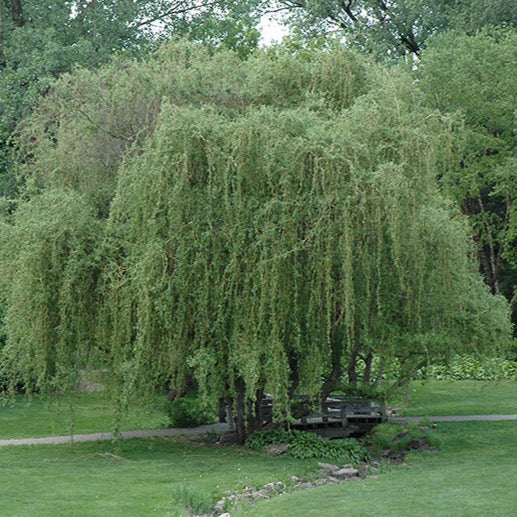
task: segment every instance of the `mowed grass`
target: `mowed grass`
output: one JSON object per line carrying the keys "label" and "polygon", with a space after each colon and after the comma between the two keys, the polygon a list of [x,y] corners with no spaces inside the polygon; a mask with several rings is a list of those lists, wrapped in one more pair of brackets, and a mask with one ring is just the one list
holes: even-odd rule
{"label": "mowed grass", "polygon": [[[0,516],[110,516],[185,515],[184,507],[174,499],[184,488],[198,498],[212,502],[222,496],[226,490],[240,490],[246,485],[260,486],[271,481],[288,481],[292,475],[303,476],[318,470],[315,460],[297,460],[288,456],[272,457],[238,448],[213,445],[213,439],[177,437],[113,442],[77,443],[73,445],[14,447],[0,447]],[[513,516],[517,507],[517,422],[456,422],[439,424],[436,432],[441,441],[440,453],[412,455],[405,466],[391,468],[378,478],[293,492],[250,506],[232,509],[231,516],[291,516],[295,515],[358,516]],[[427,381],[412,384],[409,410],[414,414],[513,413],[517,382],[490,383],[447,381]],[[67,394],[56,398],[34,397],[30,403],[24,397],[18,397],[13,405],[0,407],[0,433],[3,438],[67,433],[69,428],[68,403]],[[109,431],[113,416],[106,393],[72,394],[75,410],[76,432]],[[162,400],[142,407],[134,405],[124,421],[124,428],[149,428],[167,424]]]}
{"label": "mowed grass", "polygon": [[436,431],[442,443],[440,453],[423,453],[411,456],[406,465],[394,468],[378,478],[327,486],[303,491],[296,491],[232,512],[232,517],[244,516],[257,517],[291,517],[296,514],[306,517],[323,515],[360,517],[364,516],[423,517],[476,517],[494,516],[509,517],[516,514],[517,506],[516,480],[517,476],[517,422],[457,422],[451,423],[441,423]]}
{"label": "mowed grass", "polygon": [[[241,489],[247,485],[259,486],[272,481],[288,481],[291,475],[306,476],[318,469],[314,460],[297,460],[287,456],[273,457],[251,452],[238,447],[222,447],[199,439],[173,438],[123,441],[116,445],[106,442],[53,446],[11,447],[0,448],[0,506],[2,516],[113,516],[186,515],[183,506],[175,501],[174,495],[181,486],[209,501],[217,500],[227,490]],[[441,441],[441,451],[437,453],[423,453],[409,457],[407,465],[390,468],[378,478],[291,492],[268,501],[232,509],[231,517],[290,517],[298,514],[306,516],[378,516],[513,516],[517,503],[515,484],[517,476],[517,422],[456,422],[439,424],[436,432]]]}
{"label": "mowed grass", "polygon": [[0,513],[3,517],[44,516],[60,517],[81,516],[117,516],[180,515],[185,508],[173,499],[178,488],[183,487],[214,503],[226,490],[243,488],[247,485],[259,486],[271,481],[288,481],[291,475],[304,475],[316,469],[315,460],[298,460],[288,457],[273,457],[251,452],[239,447],[219,446],[198,439],[177,438],[129,439],[114,446],[110,441],[57,446],[5,447],[0,449]]}
{"label": "mowed grass", "polygon": [[467,415],[494,414],[517,414],[517,381],[467,381],[427,380],[412,382],[409,389],[409,404],[405,403],[403,395],[399,393],[392,403],[403,409],[402,414],[408,416]]}
{"label": "mowed grass", "polygon": [[[43,396],[36,395],[32,397],[17,396],[12,399],[0,401],[0,439],[34,437],[54,436],[70,434],[72,423],[74,434],[98,432],[108,432],[112,430],[115,419],[115,413],[106,390],[92,393],[78,393]],[[153,429],[167,427],[169,423],[165,405],[166,401],[164,395],[146,403],[132,403],[122,419],[121,430]],[[74,406],[71,413],[70,403]]]}

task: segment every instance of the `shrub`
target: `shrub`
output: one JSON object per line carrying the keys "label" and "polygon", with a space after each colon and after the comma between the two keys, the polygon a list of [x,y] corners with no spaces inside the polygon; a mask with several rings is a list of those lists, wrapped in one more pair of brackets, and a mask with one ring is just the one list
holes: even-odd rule
{"label": "shrub", "polygon": [[408,423],[403,425],[388,423],[377,425],[368,437],[368,442],[374,455],[391,456],[396,456],[402,453],[425,446],[437,447],[440,444],[436,437],[429,428],[421,425]]}
{"label": "shrub", "polygon": [[193,427],[205,424],[215,423],[216,419],[214,410],[195,397],[188,396],[176,399],[170,402],[168,409],[171,427],[177,427],[181,428],[188,427]]}
{"label": "shrub", "polygon": [[276,429],[271,429],[263,431],[258,431],[251,434],[246,440],[245,445],[247,448],[258,451],[265,451],[267,446],[273,444],[280,444],[291,443],[293,437],[293,433],[281,428]]}
{"label": "shrub", "polygon": [[268,445],[290,443],[289,451],[295,458],[304,459],[314,458],[331,460],[346,463],[358,463],[368,459],[368,452],[357,440],[353,439],[328,440],[314,433],[293,430],[289,431],[282,429],[273,429],[275,430],[260,431],[252,434],[246,441],[246,447],[255,450],[264,451]]}
{"label": "shrub", "polygon": [[446,364],[440,364],[430,365],[424,368],[419,371],[418,378],[423,379],[450,380],[481,380],[485,381],[496,380],[517,380],[517,362],[498,357],[477,357],[473,355],[465,354],[454,356],[450,362]]}

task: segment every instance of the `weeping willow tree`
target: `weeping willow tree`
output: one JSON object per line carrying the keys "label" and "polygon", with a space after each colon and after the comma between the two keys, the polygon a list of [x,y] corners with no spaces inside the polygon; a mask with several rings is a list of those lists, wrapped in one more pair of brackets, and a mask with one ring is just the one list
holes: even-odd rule
{"label": "weeping willow tree", "polygon": [[[145,393],[167,382],[180,392],[194,380],[206,401],[228,396],[234,401],[241,438],[260,421],[256,403],[264,392],[274,395],[277,420],[290,417],[290,394],[300,391],[323,397],[341,384],[374,384],[389,364],[398,364],[398,380],[405,379],[430,358],[467,347],[485,349],[503,345],[510,332],[505,301],[488,293],[473,267],[466,220],[438,191],[436,177],[448,163],[460,130],[453,120],[419,107],[420,97],[407,77],[383,71],[342,48],[311,50],[273,49],[241,62],[230,54],[208,55],[199,49],[181,44],[161,51],[148,64],[138,63],[136,80],[125,70],[111,80],[101,102],[113,106],[105,121],[88,94],[65,113],[48,101],[21,132],[30,148],[25,169],[32,199],[22,206],[12,227],[13,241],[27,241],[27,254],[13,253],[7,324],[9,360],[33,371],[49,355],[53,366],[42,371],[40,384],[62,372],[77,372],[81,361],[98,349],[111,372],[118,406],[132,393]],[[131,104],[139,87],[150,110],[137,131]],[[61,215],[41,233],[30,230],[47,217],[48,196],[57,196],[53,204]],[[125,145],[105,145],[107,126],[128,135]],[[43,303],[26,303],[22,293],[42,293],[38,278],[44,279]],[[92,192],[106,172],[107,184],[101,205]],[[29,321],[38,322],[40,330],[21,331]],[[72,77],[56,88],[76,88]],[[101,258],[91,251],[103,239]],[[102,169],[102,157],[110,156],[109,168]],[[84,72],[77,80],[86,92]],[[124,102],[123,88],[130,88],[129,100]],[[86,145],[65,145],[73,138]],[[81,169],[85,148],[89,159]],[[98,145],[101,158],[92,156]]]}
{"label": "weeping willow tree", "polygon": [[[207,396],[231,395],[235,400],[242,434],[246,415],[252,427],[253,404],[265,392],[273,394],[278,418],[289,416],[289,393],[301,391],[326,396],[345,377],[351,384],[372,382],[372,362],[397,359],[405,378],[430,358],[465,345],[491,346],[509,331],[504,301],[490,296],[476,275],[470,257],[465,219],[436,190],[437,163],[444,160],[452,133],[446,119],[413,107],[410,84],[379,76],[379,86],[346,109],[333,109],[329,102],[291,107],[257,106],[229,115],[214,107],[187,108],[164,104],[154,133],[141,156],[127,162],[121,173],[109,221],[108,238],[111,246],[104,308],[106,339],[112,346],[113,369],[132,386],[150,386],[158,379],[169,378],[180,392],[191,374]],[[473,335],[471,326],[485,310],[494,317]],[[480,296],[480,306],[474,307],[470,298]],[[364,372],[359,380],[358,367],[362,362]]]}

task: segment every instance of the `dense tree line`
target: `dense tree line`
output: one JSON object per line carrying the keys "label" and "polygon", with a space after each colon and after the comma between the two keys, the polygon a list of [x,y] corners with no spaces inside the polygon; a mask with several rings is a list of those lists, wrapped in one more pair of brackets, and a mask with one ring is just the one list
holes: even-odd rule
{"label": "dense tree line", "polygon": [[77,68],[94,69],[112,59],[114,55],[143,56],[172,34],[202,41],[214,48],[221,46],[231,48],[243,55],[256,47],[259,35],[256,26],[259,18],[251,13],[255,2],[243,2],[239,4],[226,0],[148,0],[136,2],[132,0],[79,0],[75,1],[49,0],[44,2],[29,0],[1,0],[0,5],[0,195],[14,196],[19,186],[13,171],[17,161],[12,155],[12,135],[20,119],[31,111],[38,98],[48,92],[56,78]]}
{"label": "dense tree line", "polygon": [[306,38],[319,37],[324,34],[328,37],[333,35],[339,37],[344,35],[349,43],[358,46],[361,50],[391,59],[400,57],[408,53],[419,56],[433,35],[451,30],[459,31],[472,35],[486,27],[516,28],[517,16],[513,0],[427,0],[277,0],[262,2],[261,7],[265,12],[283,12],[292,26]]}

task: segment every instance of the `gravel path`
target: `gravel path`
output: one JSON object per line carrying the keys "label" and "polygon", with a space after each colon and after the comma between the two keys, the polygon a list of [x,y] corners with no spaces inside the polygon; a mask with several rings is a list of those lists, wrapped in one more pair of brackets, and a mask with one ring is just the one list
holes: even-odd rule
{"label": "gravel path", "polygon": [[[229,430],[228,424],[224,423],[215,423],[217,424],[206,425],[194,428],[173,428],[150,430],[125,431],[120,434],[123,439],[136,438],[161,437],[184,435],[197,435],[209,433],[223,433]],[[62,444],[77,442],[83,442],[107,440],[112,440],[114,437],[112,433],[92,433],[88,434],[78,434],[72,435],[35,438],[5,439],[0,441],[0,447],[5,446],[27,445]],[[425,419],[431,422],[470,421],[504,421],[517,420],[517,415],[476,415],[454,416],[406,417],[394,417],[390,418],[390,422],[419,422]]]}
{"label": "gravel path", "polygon": [[[217,423],[217,424],[206,425],[194,428],[173,428],[150,430],[122,431],[120,436],[124,439],[173,436],[182,435],[197,435],[209,433],[222,433],[228,431],[228,424]],[[106,440],[112,440],[114,437],[112,433],[91,433],[89,434],[78,434],[72,435],[35,438],[5,439],[0,441],[0,446],[30,445],[61,444],[76,442],[84,442]]]}
{"label": "gravel path", "polygon": [[390,418],[390,422],[419,422],[425,419],[431,422],[439,422],[462,421],[500,421],[517,420],[517,415],[513,414],[509,415],[465,415],[443,416],[435,416],[425,417],[421,416],[413,417],[396,417]]}

